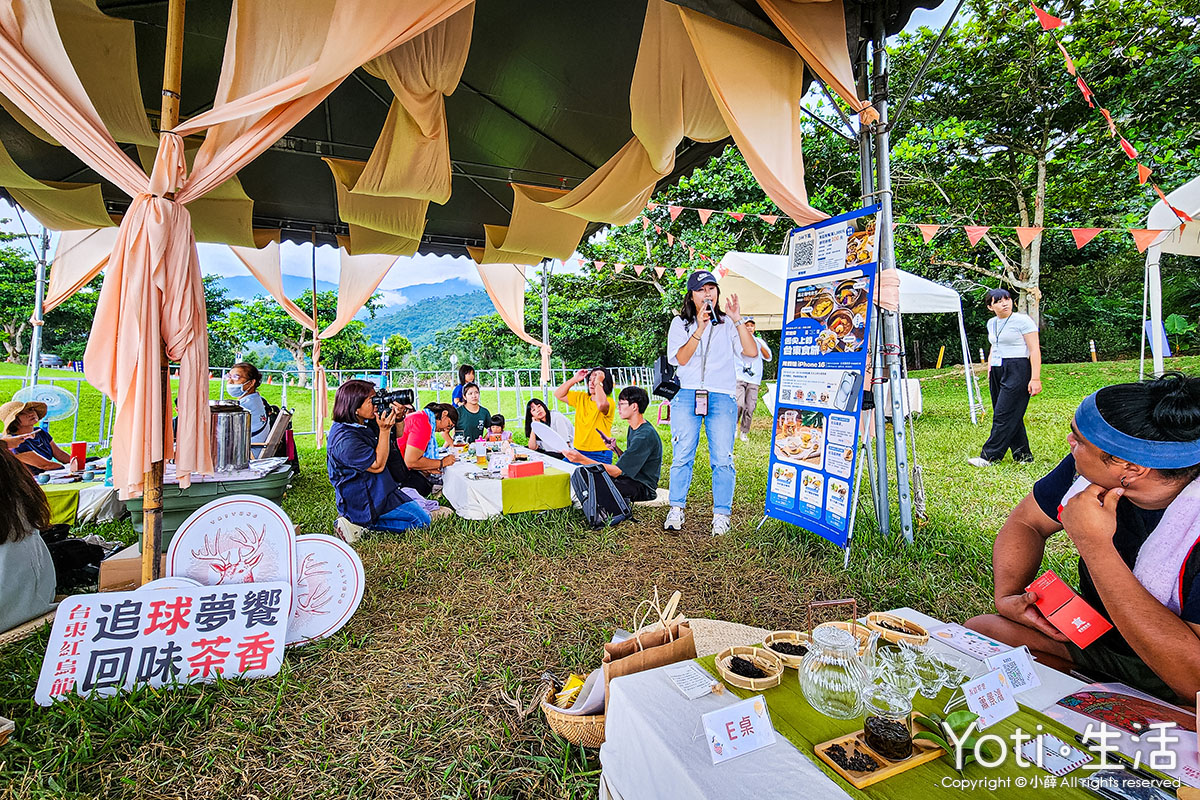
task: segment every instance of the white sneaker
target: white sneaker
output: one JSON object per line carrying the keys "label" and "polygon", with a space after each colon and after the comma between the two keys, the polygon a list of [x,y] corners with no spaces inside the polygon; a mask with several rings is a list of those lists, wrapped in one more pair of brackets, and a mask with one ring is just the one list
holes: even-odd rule
{"label": "white sneaker", "polygon": [[745,442],[749,441],[749,438],[747,434],[743,433],[741,433],[739,439],[740,437],[740,441]]}
{"label": "white sneaker", "polygon": [[664,522],[664,531],[678,532],[682,528],[684,521],[684,509],[679,507],[671,507],[671,508]]}
{"label": "white sneaker", "polygon": [[714,514],[712,521],[712,536],[723,536],[730,530],[731,520],[730,515],[718,514]]}
{"label": "white sneaker", "polygon": [[361,539],[366,530],[364,527],[354,524],[344,517],[338,517],[335,524],[335,532],[345,542],[352,545]]}
{"label": "white sneaker", "polygon": [[967,463],[972,466],[979,468],[991,467],[993,463],[981,457],[968,458]]}

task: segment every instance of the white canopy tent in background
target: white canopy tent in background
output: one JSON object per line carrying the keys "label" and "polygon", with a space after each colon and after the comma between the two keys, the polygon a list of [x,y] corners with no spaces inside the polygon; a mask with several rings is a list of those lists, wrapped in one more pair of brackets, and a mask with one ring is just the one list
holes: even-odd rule
{"label": "white canopy tent in background", "polygon": [[[1190,224],[1181,229],[1180,220],[1167,204],[1161,200],[1148,212],[1146,229],[1167,231],[1146,250],[1145,293],[1148,299],[1150,328],[1154,335],[1150,337],[1154,375],[1160,375],[1164,371],[1162,338],[1161,277],[1159,265],[1162,252],[1200,257],[1200,222]],[[1170,205],[1192,217],[1200,219],[1200,177],[1196,177],[1166,195]],[[1144,376],[1146,336],[1146,308],[1144,303],[1140,375]]]}
{"label": "white canopy tent in background", "polygon": [[[758,330],[778,330],[782,328],[787,265],[787,256],[729,251],[721,260],[717,273],[718,280],[724,294],[737,293],[742,313],[754,317]],[[964,361],[971,421],[977,424],[975,376],[969,366],[971,362],[959,294],[953,289],[897,268],[900,281],[900,314],[955,313],[958,320],[962,352]]]}

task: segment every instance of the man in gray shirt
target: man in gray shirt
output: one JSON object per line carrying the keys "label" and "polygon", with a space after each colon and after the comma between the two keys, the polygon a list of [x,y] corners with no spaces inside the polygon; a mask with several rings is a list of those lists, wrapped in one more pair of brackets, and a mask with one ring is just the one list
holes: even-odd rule
{"label": "man in gray shirt", "polygon": [[[661,474],[662,462],[662,441],[653,424],[647,422],[644,416],[649,404],[649,396],[642,387],[630,386],[622,390],[618,397],[617,412],[629,425],[626,450],[621,454],[616,464],[602,464],[620,493],[631,503],[655,499]],[[575,450],[567,450],[562,455],[567,459],[576,464],[600,464]]]}

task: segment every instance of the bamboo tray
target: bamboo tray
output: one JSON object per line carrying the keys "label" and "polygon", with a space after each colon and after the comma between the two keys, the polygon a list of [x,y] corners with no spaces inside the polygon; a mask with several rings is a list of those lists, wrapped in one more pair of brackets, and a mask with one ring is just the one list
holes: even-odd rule
{"label": "bamboo tray", "polygon": [[5,744],[15,729],[15,723],[12,721],[2,717],[0,717],[0,745]]}
{"label": "bamboo tray", "polygon": [[[760,691],[777,686],[781,681],[784,669],[780,655],[771,650],[755,646],[735,645],[716,655],[715,664],[722,679],[733,686],[753,691]],[[768,675],[764,678],[745,678],[730,671],[729,664],[733,656],[739,656],[754,663]]]}
{"label": "bamboo tray", "polygon": [[803,661],[804,656],[791,655],[776,651],[770,645],[775,642],[787,642],[806,647],[810,646],[810,638],[808,633],[799,631],[777,631],[766,635],[762,646],[778,657],[785,666],[798,669]]}
{"label": "bamboo tray", "polygon": [[[879,755],[865,743],[863,730],[858,730],[815,746],[814,751],[816,755],[855,788],[862,789],[926,763],[936,760],[945,754],[944,750],[933,742],[917,739],[913,740],[913,755],[902,761],[892,761]],[[847,755],[853,756],[856,751],[864,753],[881,765],[878,769],[868,772],[846,770],[831,759],[827,753],[828,748],[835,744],[840,745],[847,751]],[[923,726],[914,722],[913,727],[914,733],[926,730]]]}
{"label": "bamboo tray", "polygon": [[[867,615],[865,624],[871,630],[881,634],[881,638],[898,645],[903,642],[919,646],[927,644],[929,640],[929,633],[924,627],[895,615],[883,612],[873,612]],[[903,632],[890,629],[881,623],[903,629]]]}

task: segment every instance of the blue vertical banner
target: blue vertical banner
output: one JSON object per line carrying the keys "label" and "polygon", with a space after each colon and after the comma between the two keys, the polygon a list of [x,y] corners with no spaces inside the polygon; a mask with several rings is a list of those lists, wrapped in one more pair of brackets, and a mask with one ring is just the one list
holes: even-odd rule
{"label": "blue vertical banner", "polygon": [[876,222],[880,206],[874,205],[791,231],[777,379],[766,510],[767,516],[792,523],[847,548],[852,524],[862,398],[874,308],[874,288],[877,263]]}

